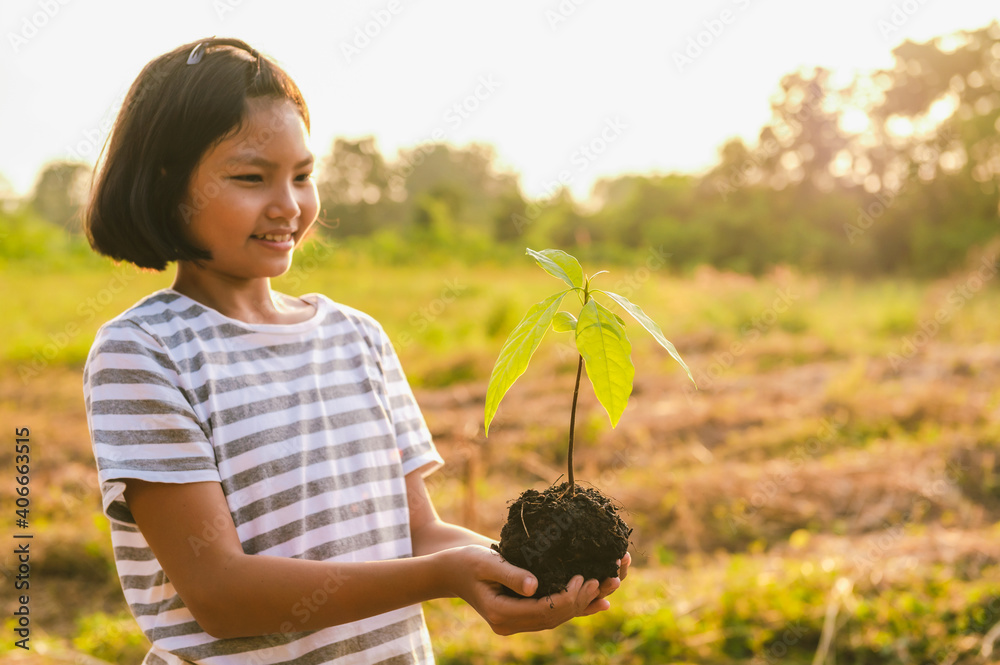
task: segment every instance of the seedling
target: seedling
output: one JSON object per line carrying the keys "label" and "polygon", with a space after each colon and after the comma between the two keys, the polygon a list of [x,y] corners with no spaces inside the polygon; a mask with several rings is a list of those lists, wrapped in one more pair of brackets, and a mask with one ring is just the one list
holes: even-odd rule
{"label": "seedling", "polygon": [[[529,489],[511,504],[498,549],[506,559],[535,573],[539,578],[538,597],[563,589],[573,574],[610,577],[618,573],[615,561],[625,554],[631,529],[619,518],[610,500],[594,488],[577,489],[574,472],[574,434],[580,385],[584,366],[598,400],[607,412],[613,427],[617,426],[632,392],[634,369],[624,320],[593,297],[604,296],[633,317],[685,370],[693,383],[693,376],[672,343],[667,340],[659,326],[623,295],[591,287],[594,279],[606,270],[587,277],[576,259],[562,250],[548,249],[540,251],[526,249],[540,267],[569,286],[532,306],[504,343],[490,377],[485,404],[485,425],[486,433],[504,395],[527,368],[533,354],[549,328],[572,334],[579,358],[570,417],[567,462],[567,483],[542,493]],[[578,315],[559,310],[564,298],[573,291],[578,295],[581,305]],[[612,531],[607,538],[591,531],[603,529]],[[591,570],[571,568],[578,564]]]}
{"label": "seedling", "polygon": [[[616,427],[625,409],[633,387],[634,367],[631,361],[631,345],[626,334],[624,320],[595,299],[594,295],[601,294],[620,306],[645,328],[654,338],[685,370],[694,383],[693,376],[672,343],[666,339],[660,327],[639,308],[622,295],[608,291],[591,288],[592,280],[607,270],[586,277],[577,259],[565,252],[553,249],[537,251],[528,248],[527,253],[547,272],[565,282],[570,288],[561,291],[532,306],[510,335],[502,348],[489,380],[485,408],[485,429],[488,437],[489,426],[504,395],[526,369],[532,356],[550,326],[557,332],[572,332],[579,359],[570,418],[567,473],[570,496],[576,490],[573,463],[575,421],[580,385],[584,364],[598,400],[608,413],[612,427]],[[576,292],[580,299],[582,307],[578,317],[567,311],[558,311],[563,300],[570,292]]]}

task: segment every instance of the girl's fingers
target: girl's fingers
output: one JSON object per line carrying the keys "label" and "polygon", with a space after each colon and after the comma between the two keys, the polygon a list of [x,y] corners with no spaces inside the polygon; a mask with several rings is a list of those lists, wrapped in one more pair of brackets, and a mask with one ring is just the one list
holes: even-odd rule
{"label": "girl's fingers", "polygon": [[530,596],[534,594],[538,584],[537,579],[528,571],[513,565],[503,559],[497,552],[490,550],[491,572],[490,579],[503,585],[522,596]]}
{"label": "girl's fingers", "polygon": [[626,552],[624,556],[623,556],[619,565],[619,579],[624,580],[626,576],[631,563],[631,557],[630,553]]}
{"label": "girl's fingers", "polygon": [[553,603],[558,608],[570,613],[567,619],[573,616],[581,616],[600,594],[600,586],[597,580],[586,580],[578,574],[569,583],[565,592],[554,598],[558,598],[559,603]]}
{"label": "girl's fingers", "polygon": [[580,616],[589,616],[606,610],[610,608],[610,602],[604,598],[599,597],[590,603]]}
{"label": "girl's fingers", "polygon": [[[602,586],[596,579],[586,580],[578,574],[572,578],[563,592],[538,599],[530,598],[517,598],[501,594],[498,589],[492,600],[493,610],[491,624],[498,633],[507,635],[515,633],[550,629],[578,616],[587,616],[608,609],[611,604],[601,597]],[[508,564],[516,572],[513,577],[501,575],[506,581],[496,580],[515,590],[511,585],[524,578],[526,571]],[[530,585],[524,584],[521,588],[537,586],[537,580],[532,576]]]}
{"label": "girl's fingers", "polygon": [[613,593],[621,586],[621,579],[616,577],[607,579],[601,582],[600,587],[600,592],[598,596],[599,598],[603,598]]}
{"label": "girl's fingers", "polygon": [[598,599],[600,595],[600,584],[598,580],[588,580],[584,585],[581,591],[581,595],[578,599],[578,606],[581,612],[585,611],[592,603],[593,601]]}
{"label": "girl's fingers", "polygon": [[547,597],[549,609],[554,610],[562,611],[568,608],[574,608],[579,604],[581,595],[584,593],[585,581],[582,576],[577,575],[570,580],[565,591],[558,594]]}

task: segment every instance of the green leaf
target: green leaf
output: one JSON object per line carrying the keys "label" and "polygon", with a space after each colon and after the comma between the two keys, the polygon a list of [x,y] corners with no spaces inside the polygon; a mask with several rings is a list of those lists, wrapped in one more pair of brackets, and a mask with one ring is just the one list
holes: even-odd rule
{"label": "green leaf", "polygon": [[583,288],[584,284],[583,270],[576,258],[561,250],[551,249],[536,251],[528,248],[526,252],[534,258],[540,267],[550,274],[562,280],[572,288]]}
{"label": "green leaf", "polygon": [[594,300],[590,300],[582,309],[577,325],[576,340],[578,350],[585,360],[587,372],[597,397],[608,413],[612,426],[616,426],[627,404],[633,386],[634,368],[630,358],[631,346],[624,327],[615,314]]}
{"label": "green leaf", "polygon": [[589,276],[587,280],[588,287],[589,285],[595,277],[596,277],[602,274],[609,274],[609,270],[602,270]]}
{"label": "green leaf", "polygon": [[516,380],[526,369],[531,357],[548,329],[564,297],[571,290],[567,290],[556,294],[532,306],[524,317],[510,334],[501,350],[490,377],[485,404],[485,427],[487,435],[490,424],[503,397]]}
{"label": "green leaf", "polygon": [[577,320],[575,316],[571,313],[562,311],[556,314],[552,321],[552,328],[557,332],[568,332],[576,330]]}
{"label": "green leaf", "polygon": [[686,364],[682,359],[673,344],[667,340],[659,326],[651,319],[636,305],[632,303],[625,297],[615,293],[601,290],[603,291],[598,291],[606,295],[617,303],[641,324],[646,330],[650,332],[659,344],[683,367],[692,383],[696,384],[691,372]]}

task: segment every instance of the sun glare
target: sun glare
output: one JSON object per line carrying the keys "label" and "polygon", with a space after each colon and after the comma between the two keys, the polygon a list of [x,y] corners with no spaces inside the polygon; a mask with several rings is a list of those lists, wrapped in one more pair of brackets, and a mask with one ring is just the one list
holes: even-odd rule
{"label": "sun glare", "polygon": [[843,131],[853,134],[860,134],[869,128],[870,122],[869,116],[860,109],[852,108],[844,111],[840,117],[840,126]]}

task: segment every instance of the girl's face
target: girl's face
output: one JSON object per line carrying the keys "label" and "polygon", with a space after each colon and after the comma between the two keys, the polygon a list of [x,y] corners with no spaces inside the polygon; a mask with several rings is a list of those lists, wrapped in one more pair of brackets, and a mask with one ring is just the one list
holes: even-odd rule
{"label": "girl's face", "polygon": [[250,101],[248,116],[241,131],[223,140],[206,152],[193,172],[187,193],[180,208],[186,234],[195,245],[211,252],[212,258],[197,270],[232,283],[280,276],[291,266],[293,248],[302,240],[318,213],[318,195],[312,176],[314,157],[307,144],[307,131],[295,106],[287,100],[255,99]]}

